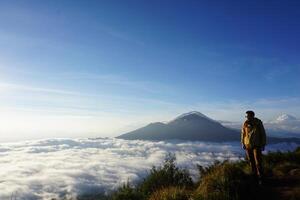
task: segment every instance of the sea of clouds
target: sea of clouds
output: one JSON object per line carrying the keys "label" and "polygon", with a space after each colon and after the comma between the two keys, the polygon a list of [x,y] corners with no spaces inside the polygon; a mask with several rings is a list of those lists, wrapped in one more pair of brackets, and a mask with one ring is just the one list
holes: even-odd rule
{"label": "sea of clouds", "polygon": [[[167,141],[155,142],[134,140],[130,141],[112,138],[102,138],[100,139],[50,139],[20,142],[16,143],[4,143],[0,144],[0,199],[2,200],[14,198],[28,200],[46,199],[68,197],[75,197],[81,194],[108,192],[115,189],[119,186],[128,181],[134,183],[145,177],[153,165],[160,166],[168,153],[172,153],[176,155],[176,161],[178,166],[189,169],[194,179],[198,179],[196,167],[199,164],[205,166],[211,164],[216,160],[223,160],[227,159],[232,161],[243,159],[244,155],[239,143],[215,143],[199,142],[177,141]],[[294,150],[298,144],[292,144],[281,143],[267,146],[267,151],[286,150]]]}

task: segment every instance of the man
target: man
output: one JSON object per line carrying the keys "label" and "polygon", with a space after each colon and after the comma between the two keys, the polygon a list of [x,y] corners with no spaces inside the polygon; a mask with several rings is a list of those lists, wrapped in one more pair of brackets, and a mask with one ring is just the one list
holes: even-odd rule
{"label": "man", "polygon": [[259,184],[262,184],[263,169],[262,166],[262,150],[263,152],[266,144],[266,135],[265,130],[263,124],[261,120],[255,117],[255,113],[252,111],[248,111],[247,110],[246,115],[247,120],[244,122],[241,133],[241,141],[243,149],[245,149],[248,161],[250,162],[250,165],[252,170],[253,176],[254,174],[257,179]]}

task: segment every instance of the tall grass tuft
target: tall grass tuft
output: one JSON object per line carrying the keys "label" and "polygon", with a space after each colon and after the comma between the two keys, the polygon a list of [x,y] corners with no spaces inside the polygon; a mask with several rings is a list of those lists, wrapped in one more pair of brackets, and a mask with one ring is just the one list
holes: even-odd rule
{"label": "tall grass tuft", "polygon": [[184,188],[181,188],[176,186],[173,186],[169,187],[163,188],[152,193],[148,200],[190,200],[191,194],[192,193],[191,191]]}

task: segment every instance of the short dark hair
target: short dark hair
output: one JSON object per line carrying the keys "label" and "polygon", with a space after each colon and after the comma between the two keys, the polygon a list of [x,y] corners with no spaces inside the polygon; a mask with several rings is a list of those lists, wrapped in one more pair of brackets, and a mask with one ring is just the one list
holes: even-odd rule
{"label": "short dark hair", "polygon": [[245,112],[247,113],[245,114],[248,114],[254,116],[255,116],[255,115],[254,111],[250,110],[249,110]]}

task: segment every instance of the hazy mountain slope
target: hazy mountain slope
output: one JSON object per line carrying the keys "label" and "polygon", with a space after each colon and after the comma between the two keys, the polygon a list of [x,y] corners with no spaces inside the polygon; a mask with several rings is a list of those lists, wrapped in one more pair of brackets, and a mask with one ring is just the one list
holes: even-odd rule
{"label": "hazy mountain slope", "polygon": [[238,140],[240,136],[238,131],[225,127],[218,122],[214,120],[209,118],[201,113],[193,111],[188,113],[183,114],[166,124],[158,122],[156,123],[152,123],[146,126],[122,135],[121,135],[116,138],[131,139],[154,140],[179,139],[190,140],[215,141],[217,142],[224,141],[229,141]]}

